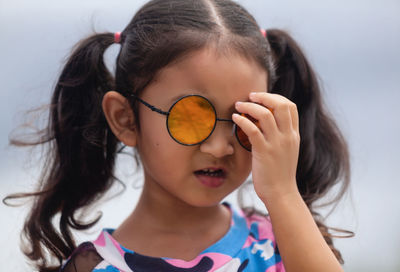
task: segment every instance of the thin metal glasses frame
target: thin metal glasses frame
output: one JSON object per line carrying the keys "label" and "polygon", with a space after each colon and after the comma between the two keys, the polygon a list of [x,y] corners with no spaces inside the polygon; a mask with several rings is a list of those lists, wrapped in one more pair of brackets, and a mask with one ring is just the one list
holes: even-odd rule
{"label": "thin metal glasses frame", "polygon": [[[233,127],[232,130],[235,134],[238,141],[241,146],[248,151],[252,151],[243,145],[239,138],[237,131],[237,126],[233,121],[232,119],[228,119],[218,118],[216,112],[214,105],[205,97],[200,95],[192,94],[181,97],[176,101],[172,104],[168,111],[168,112],[162,110],[154,106],[143,100],[134,94],[129,95],[138,101],[151,110],[158,113],[166,116],[166,122],[167,130],[171,138],[178,143],[182,145],[189,146],[199,145],[205,141],[211,136],[215,129],[217,122],[218,121],[229,122],[233,123]],[[213,110],[215,115],[215,119],[213,128],[207,137],[198,143],[190,144],[183,143],[177,140],[171,133],[168,125],[168,121],[169,115],[172,109],[175,105],[176,104],[183,99],[189,97],[194,97],[192,96],[196,96],[201,98],[207,101],[210,105]]]}

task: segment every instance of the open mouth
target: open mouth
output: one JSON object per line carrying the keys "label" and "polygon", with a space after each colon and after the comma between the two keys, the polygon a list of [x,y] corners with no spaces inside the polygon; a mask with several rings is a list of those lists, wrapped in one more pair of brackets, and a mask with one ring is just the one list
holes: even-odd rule
{"label": "open mouth", "polygon": [[202,175],[212,177],[220,177],[222,178],[226,177],[226,172],[222,169],[214,169],[209,168],[200,170],[194,172],[196,176],[197,175]]}
{"label": "open mouth", "polygon": [[227,173],[224,169],[220,168],[206,168],[204,169],[198,170],[194,172],[194,173],[200,182],[204,185],[208,187],[215,188],[221,186],[224,182],[226,178],[227,174]]}

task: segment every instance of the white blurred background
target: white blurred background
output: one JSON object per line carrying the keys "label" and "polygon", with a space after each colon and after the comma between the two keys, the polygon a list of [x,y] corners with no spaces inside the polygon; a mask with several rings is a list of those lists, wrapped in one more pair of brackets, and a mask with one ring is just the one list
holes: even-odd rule
{"label": "white blurred background", "polygon": [[[400,0],[352,0],[298,1],[240,0],[242,4],[251,12],[263,28],[281,28],[289,31],[302,47],[323,83],[325,100],[347,139],[350,146],[352,167],[352,180],[351,191],[328,219],[329,225],[350,230],[356,233],[355,238],[334,240],[346,260],[345,271],[362,272],[376,271],[385,272],[400,271],[400,203],[399,160],[400,152],[400,89]],[[30,155],[29,151],[8,146],[8,138],[11,131],[24,121],[24,111],[49,103],[50,94],[63,62],[76,42],[91,32],[93,27],[98,32],[106,31],[115,32],[123,29],[144,1],[99,1],[0,0],[0,99],[0,197],[4,198],[7,194],[31,189],[38,174],[39,157],[37,152]],[[122,196],[96,207],[95,211],[103,210],[103,219],[88,233],[78,234],[79,241],[94,238],[102,227],[116,227],[131,210],[141,189],[134,189],[140,182],[140,175],[132,175],[133,160],[123,157],[118,170],[120,176],[126,181],[127,189]],[[19,235],[27,208],[11,208],[1,204],[0,271],[31,271],[19,249]],[[112,45],[106,53],[107,62],[111,69],[120,46]],[[235,202],[235,196],[229,196],[230,201]]]}

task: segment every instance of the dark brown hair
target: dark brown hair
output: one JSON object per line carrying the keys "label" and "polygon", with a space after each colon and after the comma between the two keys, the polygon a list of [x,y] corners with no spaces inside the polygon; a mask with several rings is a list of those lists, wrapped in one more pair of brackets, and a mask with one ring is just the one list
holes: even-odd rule
{"label": "dark brown hair", "polygon": [[[10,195],[2,201],[14,198],[31,197],[35,200],[24,225],[23,234],[27,242],[23,250],[39,271],[57,271],[62,263],[77,246],[70,230],[86,230],[98,222],[99,217],[91,222],[82,222],[77,219],[77,213],[100,198],[115,181],[114,172],[115,161],[121,145],[108,126],[102,111],[101,103],[103,95],[110,90],[116,90],[126,96],[132,92],[139,94],[162,68],[194,51],[212,45],[222,54],[237,53],[256,62],[268,72],[268,91],[280,94],[295,102],[299,111],[301,140],[297,176],[298,188],[316,220],[325,239],[341,262],[340,253],[334,248],[329,228],[323,224],[313,206],[314,202],[327,194],[330,188],[341,181],[341,187],[334,202],[338,200],[348,187],[350,176],[349,156],[346,143],[339,130],[324,108],[316,76],[296,42],[284,31],[273,29],[267,30],[267,40],[263,36],[255,20],[242,6],[230,0],[151,0],[139,10],[121,34],[121,46],[116,63],[115,78],[107,69],[103,60],[104,51],[114,42],[114,35],[110,33],[95,34],[80,41],[73,50],[60,75],[52,96],[48,126],[39,132],[35,141],[25,142],[12,139],[10,143],[19,146],[34,145],[47,145],[48,151],[36,192]],[[137,114],[137,105],[132,101],[133,112]],[[51,263],[55,257],[59,263]]]}

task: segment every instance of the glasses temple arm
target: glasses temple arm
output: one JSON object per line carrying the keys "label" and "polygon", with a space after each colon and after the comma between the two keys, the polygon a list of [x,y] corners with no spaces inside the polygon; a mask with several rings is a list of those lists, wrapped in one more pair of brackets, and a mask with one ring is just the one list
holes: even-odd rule
{"label": "glasses temple arm", "polygon": [[154,111],[161,114],[168,116],[169,114],[169,112],[162,111],[162,110],[153,106],[136,96],[137,95],[131,94],[130,96],[137,100],[147,107],[153,111]]}

